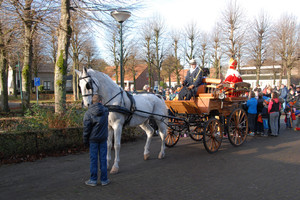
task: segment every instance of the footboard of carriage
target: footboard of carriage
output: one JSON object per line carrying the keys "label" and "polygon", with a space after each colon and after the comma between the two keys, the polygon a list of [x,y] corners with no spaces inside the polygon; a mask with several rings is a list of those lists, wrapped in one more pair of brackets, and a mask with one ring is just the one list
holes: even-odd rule
{"label": "footboard of carriage", "polygon": [[205,79],[204,81],[205,85],[201,85],[198,89],[197,95],[190,100],[176,101],[165,101],[171,115],[182,120],[169,118],[168,127],[168,132],[165,141],[166,146],[173,147],[179,140],[182,135],[189,135],[191,139],[198,141],[202,141],[206,150],[210,153],[217,152],[221,145],[224,136],[228,137],[230,143],[234,146],[240,146],[245,142],[248,132],[248,121],[244,106],[247,99],[244,93],[249,92],[250,84],[246,83],[240,83],[231,85],[221,84],[220,79]]}

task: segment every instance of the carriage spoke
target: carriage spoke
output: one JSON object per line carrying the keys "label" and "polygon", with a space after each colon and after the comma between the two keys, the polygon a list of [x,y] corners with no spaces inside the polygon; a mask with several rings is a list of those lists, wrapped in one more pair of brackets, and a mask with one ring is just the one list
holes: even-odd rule
{"label": "carriage spoke", "polygon": [[[229,140],[232,145],[237,146],[241,145],[245,141],[247,134],[248,123],[246,113],[243,109],[239,108],[238,108],[232,112],[229,117],[229,123],[227,124],[229,133]],[[233,121],[238,123],[239,124],[233,123],[232,123]]]}

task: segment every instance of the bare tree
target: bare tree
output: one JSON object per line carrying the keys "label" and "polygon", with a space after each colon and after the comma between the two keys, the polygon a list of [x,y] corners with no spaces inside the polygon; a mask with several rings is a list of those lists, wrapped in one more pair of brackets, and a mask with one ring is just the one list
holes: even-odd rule
{"label": "bare tree", "polygon": [[254,21],[250,40],[249,50],[251,59],[253,59],[256,67],[256,85],[260,84],[259,83],[260,75],[260,71],[261,67],[267,58],[267,54],[268,40],[270,36],[270,24],[269,19],[266,14],[262,12],[259,15]]}
{"label": "bare tree", "polygon": [[188,62],[192,59],[196,57],[196,52],[195,52],[197,48],[197,44],[199,40],[200,33],[195,22],[192,22],[186,26],[184,36],[186,40],[185,55],[187,63]]}
{"label": "bare tree", "polygon": [[162,72],[165,77],[168,78],[169,84],[170,87],[171,85],[171,76],[173,72],[174,72],[176,68],[175,69],[177,61],[175,57],[173,55],[169,55],[164,61],[162,65],[162,66],[163,71]]}
{"label": "bare tree", "polygon": [[162,63],[164,59],[164,55],[165,53],[163,47],[163,36],[165,27],[163,19],[159,16],[155,16],[152,20],[153,25],[152,26],[153,30],[153,34],[154,52],[154,57],[153,64],[156,68],[156,69],[158,76],[158,85],[160,85],[160,81],[161,77],[160,76],[162,65]]}
{"label": "bare tree", "polygon": [[9,18],[7,18],[3,9],[2,9],[4,5],[3,0],[0,0],[0,11],[1,11],[0,15],[1,19],[0,24],[0,74],[1,98],[1,102],[3,109],[4,112],[9,112],[8,97],[7,79],[8,63],[8,57],[7,53],[8,49],[8,46],[10,43],[14,34],[13,29],[13,28],[8,25],[7,25],[9,21]]}
{"label": "bare tree", "polygon": [[217,25],[216,25],[212,33],[211,39],[212,41],[212,50],[213,48],[212,57],[213,61],[212,62],[213,67],[215,70],[214,78],[221,78],[221,65],[220,63],[222,54],[221,43],[220,31],[219,28],[221,28]]}
{"label": "bare tree", "polygon": [[88,33],[87,25],[86,21],[74,13],[74,14],[71,15],[71,24],[72,32],[70,42],[70,52],[69,52],[72,59],[73,64],[72,66],[73,84],[73,96],[75,101],[79,99],[79,91],[77,86],[78,84],[78,76],[76,76],[75,70],[79,70],[79,66],[83,58],[83,50],[89,37],[92,35]]}
{"label": "bare tree", "polygon": [[174,52],[175,66],[174,72],[175,72],[177,84],[178,86],[180,83],[180,72],[181,72],[183,68],[180,64],[180,61],[178,53],[179,45],[180,36],[179,32],[174,31],[171,33],[172,41],[172,45]]}
{"label": "bare tree", "polygon": [[150,87],[152,87],[154,86],[153,79],[153,65],[152,67],[153,59],[153,53],[152,36],[153,35],[150,21],[148,20],[142,25],[141,32],[142,41],[144,49],[144,56],[142,56],[147,64],[148,72],[148,83]]}
{"label": "bare tree", "polygon": [[126,63],[126,67],[125,65],[126,71],[128,71],[130,73],[133,78],[134,90],[136,90],[136,67],[140,62],[140,60],[138,60],[138,47],[132,42],[133,45],[131,46],[130,47],[129,53],[128,60]]}
{"label": "bare tree", "polygon": [[200,44],[199,53],[200,63],[200,67],[203,68],[205,67],[209,60],[209,46],[208,35],[205,33],[200,34],[202,35]]}
{"label": "bare tree", "polygon": [[237,58],[238,50],[238,43],[243,35],[242,29],[243,19],[244,18],[242,10],[235,0],[234,1],[230,1],[222,14],[223,19],[221,24],[222,30],[224,37],[224,43],[228,57]]}
{"label": "bare tree", "polygon": [[66,91],[65,87],[66,87],[67,64],[68,56],[68,52],[70,41],[70,39],[72,31],[70,23],[70,0],[61,0],[61,14],[58,33],[58,48],[56,61],[55,68],[54,84],[55,86],[55,112],[61,114],[65,111],[66,99]]}
{"label": "bare tree", "polygon": [[282,82],[282,77],[284,68],[285,69],[287,70],[287,85],[290,86],[291,82],[291,71],[292,69],[295,65],[296,60],[298,59],[297,50],[297,46],[299,43],[299,28],[298,26],[296,17],[292,15],[284,14],[275,25],[274,30],[274,34],[277,52],[277,53],[281,58],[281,59],[283,70],[281,70],[280,82],[279,84],[283,83]]}
{"label": "bare tree", "polygon": [[51,11],[49,8],[53,5],[53,1],[40,1],[26,0],[22,1],[16,0],[8,0],[13,6],[14,12],[19,18],[23,25],[24,29],[24,52],[23,54],[24,58],[23,62],[22,79],[23,104],[23,108],[29,108],[30,101],[31,81],[32,77],[31,76],[32,70],[33,48],[33,36],[37,28],[38,23],[42,21]]}

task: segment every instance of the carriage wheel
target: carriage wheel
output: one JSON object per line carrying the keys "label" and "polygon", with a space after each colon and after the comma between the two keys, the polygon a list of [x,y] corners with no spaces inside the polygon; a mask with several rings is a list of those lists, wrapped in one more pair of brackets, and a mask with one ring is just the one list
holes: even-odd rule
{"label": "carriage wheel", "polygon": [[221,145],[223,136],[223,132],[221,128],[222,127],[220,121],[214,118],[210,118],[206,123],[204,130],[203,141],[205,148],[209,153],[213,153],[218,151],[218,150]]}
{"label": "carriage wheel", "polygon": [[204,131],[203,127],[200,127],[196,126],[194,127],[193,128],[193,129],[190,133],[189,135],[191,138],[192,139],[195,141],[201,141],[203,139],[203,135],[198,134],[201,133]]}
{"label": "carriage wheel", "polygon": [[180,138],[180,134],[181,130],[180,129],[182,126],[182,124],[176,120],[169,119],[167,134],[165,138],[165,145],[168,147],[173,147],[178,142]]}
{"label": "carriage wheel", "polygon": [[228,138],[231,144],[235,146],[239,146],[245,142],[248,132],[248,119],[246,113],[243,109],[239,108],[237,108],[231,113],[228,119],[227,125],[228,129]]}
{"label": "carriage wheel", "polygon": [[169,127],[168,130],[167,134],[165,138],[165,145],[168,147],[173,147],[178,141],[180,137],[180,136],[179,132]]}

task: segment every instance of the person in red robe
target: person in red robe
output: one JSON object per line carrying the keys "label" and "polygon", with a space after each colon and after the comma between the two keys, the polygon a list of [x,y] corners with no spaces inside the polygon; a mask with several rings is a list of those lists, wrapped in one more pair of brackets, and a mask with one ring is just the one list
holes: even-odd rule
{"label": "person in red robe", "polygon": [[235,59],[231,58],[229,62],[229,68],[225,77],[225,79],[223,83],[234,83],[243,82],[243,78],[242,80],[240,73],[236,70],[237,62]]}

